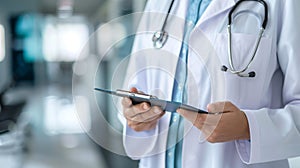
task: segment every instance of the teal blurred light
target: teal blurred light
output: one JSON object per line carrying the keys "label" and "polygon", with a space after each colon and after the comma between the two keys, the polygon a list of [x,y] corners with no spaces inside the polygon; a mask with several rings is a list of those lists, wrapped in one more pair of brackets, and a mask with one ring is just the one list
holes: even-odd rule
{"label": "teal blurred light", "polygon": [[23,45],[23,53],[25,61],[29,62],[40,61],[38,60],[43,60],[42,43],[42,32],[44,24],[44,17],[39,14],[31,13],[27,13],[19,16],[16,23],[16,34],[21,41]]}

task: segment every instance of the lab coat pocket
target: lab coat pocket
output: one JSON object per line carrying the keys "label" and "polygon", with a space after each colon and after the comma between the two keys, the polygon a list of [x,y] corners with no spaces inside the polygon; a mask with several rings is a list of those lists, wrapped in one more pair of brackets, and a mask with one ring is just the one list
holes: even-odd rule
{"label": "lab coat pocket", "polygon": [[[266,89],[267,80],[271,80],[269,76],[271,71],[275,70],[276,61],[276,57],[272,58],[271,55],[271,44],[272,40],[266,37],[262,37],[255,55],[253,60],[249,67],[245,72],[246,74],[252,71],[256,72],[255,73],[255,77],[251,78],[247,77],[239,77],[238,75],[230,73],[228,69],[224,75],[225,75],[227,98],[228,99],[245,107],[249,107],[258,106],[261,102],[260,98],[264,92],[264,89]],[[233,67],[237,70],[241,70],[245,68],[251,60],[253,55],[255,51],[255,45],[259,35],[236,33],[232,33],[232,38],[231,42],[232,50],[232,57]],[[221,33],[216,36],[215,48],[218,56],[222,64],[229,68],[230,68],[228,48],[228,35],[225,33]]]}

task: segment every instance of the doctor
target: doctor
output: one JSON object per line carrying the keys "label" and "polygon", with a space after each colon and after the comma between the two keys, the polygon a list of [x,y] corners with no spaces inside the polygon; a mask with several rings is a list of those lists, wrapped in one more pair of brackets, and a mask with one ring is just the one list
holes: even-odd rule
{"label": "doctor", "polygon": [[[129,64],[125,85],[134,92],[145,92],[165,99],[183,102],[216,114],[198,114],[194,112],[180,109],[172,113],[161,110],[161,108],[144,103],[133,105],[130,99],[126,98],[122,100],[124,121],[124,146],[127,153],[132,159],[140,159],[139,167],[144,168],[184,167],[189,168],[240,168],[244,167],[259,168],[285,168],[289,167],[287,159],[300,155],[300,77],[299,73],[300,57],[300,34],[299,30],[300,23],[299,16],[300,0],[265,0],[268,10],[264,9],[262,3],[255,1],[244,2],[233,12],[231,40],[226,32],[229,13],[238,1],[232,0],[168,0],[164,1],[152,0],[147,3],[144,15],[141,20],[138,31],[143,33],[137,33]],[[153,32],[160,30],[162,25],[159,20],[161,13],[169,12],[166,23],[163,27],[169,35],[164,45],[157,47],[153,41]],[[257,49],[255,50],[261,23],[266,15],[268,20]],[[250,61],[251,63],[245,72],[235,73],[231,71],[244,69]],[[224,72],[219,69],[224,65],[228,69]],[[255,72],[254,76],[249,77],[248,72]],[[179,18],[184,18],[187,22],[181,22]],[[254,52],[254,60],[251,60]]]}

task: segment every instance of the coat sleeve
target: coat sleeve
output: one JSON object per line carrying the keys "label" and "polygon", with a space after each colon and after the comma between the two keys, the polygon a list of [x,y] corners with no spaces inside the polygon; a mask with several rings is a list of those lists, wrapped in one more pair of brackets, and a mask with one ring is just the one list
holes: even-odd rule
{"label": "coat sleeve", "polygon": [[[131,158],[135,160],[141,159],[143,157],[147,156],[153,149],[154,148],[158,133],[158,126],[156,126],[153,130],[147,131],[137,132],[132,129],[127,125],[127,121],[123,115],[119,113],[119,119],[121,122],[123,126],[123,143],[126,154]],[[145,75],[141,73],[132,78],[131,76],[127,75],[125,79],[124,89],[128,90],[129,88],[134,87],[135,87],[140,91],[147,93],[147,79]],[[127,74],[134,74],[135,69],[138,69],[138,62],[143,62],[143,60],[139,60],[135,55],[132,55],[129,62],[127,72]],[[139,47],[137,45],[141,44],[139,40],[137,38],[134,45],[133,49],[133,53],[135,49]]]}
{"label": "coat sleeve", "polygon": [[277,109],[271,109],[267,108],[255,110],[246,110],[244,111],[247,117],[249,123],[251,140],[240,140],[236,141],[237,150],[243,162],[249,164],[280,160],[286,159],[291,157],[300,156],[300,77],[299,73],[300,57],[300,49],[299,45],[300,41],[300,35],[299,31],[300,23],[300,10],[299,12],[300,4],[300,0],[287,0],[283,2],[282,11],[277,11],[282,13],[281,18],[278,18],[277,47],[277,54],[279,65],[282,71],[283,75],[282,100],[284,105],[283,108]]}
{"label": "coat sleeve", "polygon": [[[123,126],[123,143],[126,154],[131,158],[135,160],[138,160],[152,152],[154,146],[157,139],[158,131],[158,126],[156,126],[153,130],[147,131],[137,132],[132,129],[129,127],[125,118],[122,114],[119,113],[119,119],[121,122]],[[124,89],[128,90],[129,88],[134,87],[135,87],[140,91],[147,93],[147,79],[145,75],[146,74],[139,74],[132,78],[129,74],[133,74],[136,68],[137,70],[138,68],[138,62],[142,61],[134,55],[132,55],[129,62],[127,72],[127,77],[125,77],[124,85]],[[140,44],[138,38],[136,38],[133,50]],[[121,102],[120,105],[121,107]]]}
{"label": "coat sleeve", "polygon": [[[119,114],[119,119],[123,125],[123,143],[126,154],[133,159],[137,160],[152,154],[154,151],[157,145],[156,143],[158,138],[160,128],[159,123],[153,130],[147,131],[137,132],[130,128],[127,124],[126,120],[123,115]],[[128,89],[135,86],[139,90],[148,93],[148,87],[147,75],[142,72],[138,73],[139,69],[143,69],[144,63],[147,61],[142,57],[138,57],[135,53],[147,48],[148,46],[146,43],[145,39],[152,39],[147,37],[145,37],[145,33],[136,33],[134,43],[133,45],[130,58],[124,83],[124,89]],[[148,22],[149,18],[148,19],[149,15],[143,15],[141,18],[138,31],[143,31],[145,28],[150,26]],[[153,9],[157,9],[153,6],[158,3],[155,1],[147,1],[147,3],[144,12],[153,12]]]}

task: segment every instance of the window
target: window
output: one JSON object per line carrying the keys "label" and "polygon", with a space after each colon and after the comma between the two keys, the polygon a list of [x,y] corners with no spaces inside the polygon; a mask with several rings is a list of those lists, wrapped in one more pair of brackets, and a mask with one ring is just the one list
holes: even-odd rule
{"label": "window", "polygon": [[53,23],[49,22],[51,23],[46,24],[44,31],[43,51],[44,53],[45,59],[48,61],[75,61],[79,58],[78,57],[86,43],[89,37],[89,30],[87,25],[83,23],[63,23],[57,24]]}
{"label": "window", "polygon": [[0,62],[4,60],[5,56],[5,31],[3,25],[0,25]]}

